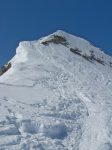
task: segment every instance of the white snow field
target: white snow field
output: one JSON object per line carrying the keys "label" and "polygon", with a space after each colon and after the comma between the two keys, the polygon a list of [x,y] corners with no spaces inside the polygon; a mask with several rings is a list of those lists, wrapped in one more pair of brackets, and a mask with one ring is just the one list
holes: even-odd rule
{"label": "white snow field", "polygon": [[16,50],[16,54],[11,61],[12,67],[0,77],[0,150],[112,150],[112,58],[99,49],[93,46],[87,41],[81,38],[69,34],[59,30],[51,35],[32,42],[28,41],[21,42]]}

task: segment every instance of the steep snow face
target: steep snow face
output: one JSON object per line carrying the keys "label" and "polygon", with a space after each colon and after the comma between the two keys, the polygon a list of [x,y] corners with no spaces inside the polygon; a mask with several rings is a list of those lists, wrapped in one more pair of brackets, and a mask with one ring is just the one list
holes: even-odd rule
{"label": "steep snow face", "polygon": [[0,77],[0,111],[1,109],[0,118],[0,149],[15,149],[20,150],[22,149],[27,150],[29,149],[42,150],[111,150],[112,148],[112,97],[112,58],[99,49],[93,46],[87,41],[81,38],[69,34],[59,30],[51,35],[38,40],[30,42],[29,41],[21,42],[18,47],[15,55],[10,62],[12,64],[10,69]]}

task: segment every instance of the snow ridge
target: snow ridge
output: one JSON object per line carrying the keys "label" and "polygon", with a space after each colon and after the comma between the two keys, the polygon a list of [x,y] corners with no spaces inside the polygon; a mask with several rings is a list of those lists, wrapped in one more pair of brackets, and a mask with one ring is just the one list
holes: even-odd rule
{"label": "snow ridge", "polygon": [[16,55],[11,59],[11,66],[0,78],[0,108],[1,112],[0,117],[0,149],[9,150],[26,150],[30,149],[35,150],[112,150],[112,136],[111,132],[112,128],[112,101],[111,103],[112,96],[111,92],[112,88],[112,65],[111,67],[112,58],[99,49],[93,46],[87,41],[81,38],[72,35],[60,30],[46,37],[44,37],[36,41],[25,41],[20,43],[16,51]]}

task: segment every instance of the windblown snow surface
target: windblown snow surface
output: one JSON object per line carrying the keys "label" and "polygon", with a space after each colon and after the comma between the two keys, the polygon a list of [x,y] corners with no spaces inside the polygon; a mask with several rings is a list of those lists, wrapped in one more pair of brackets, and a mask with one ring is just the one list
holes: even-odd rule
{"label": "windblown snow surface", "polygon": [[[112,62],[112,58],[97,48],[93,46],[87,41],[81,38],[69,34],[59,30],[51,35],[32,42],[29,41],[21,42],[16,50],[16,54],[11,61],[12,67],[4,74],[0,78],[0,150],[112,150]],[[60,42],[52,42],[53,37],[56,36],[65,38]],[[94,55],[93,58],[90,58],[91,53]]]}

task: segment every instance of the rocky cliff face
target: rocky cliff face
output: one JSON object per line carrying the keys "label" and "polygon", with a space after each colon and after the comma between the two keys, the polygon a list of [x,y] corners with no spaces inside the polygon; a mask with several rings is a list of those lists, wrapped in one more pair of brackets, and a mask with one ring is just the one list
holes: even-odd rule
{"label": "rocky cliff face", "polygon": [[0,68],[0,77],[2,75],[11,68],[11,63],[9,63],[5,65]]}
{"label": "rocky cliff face", "polygon": [[21,42],[16,50],[16,54],[11,61],[11,66],[0,78],[0,108],[1,112],[0,117],[0,148],[5,149],[23,149],[58,150],[112,150],[112,136],[111,132],[112,128],[112,80],[112,58],[99,49],[90,44],[89,42],[81,38],[69,34],[59,30],[51,35],[32,42],[29,41]]}

